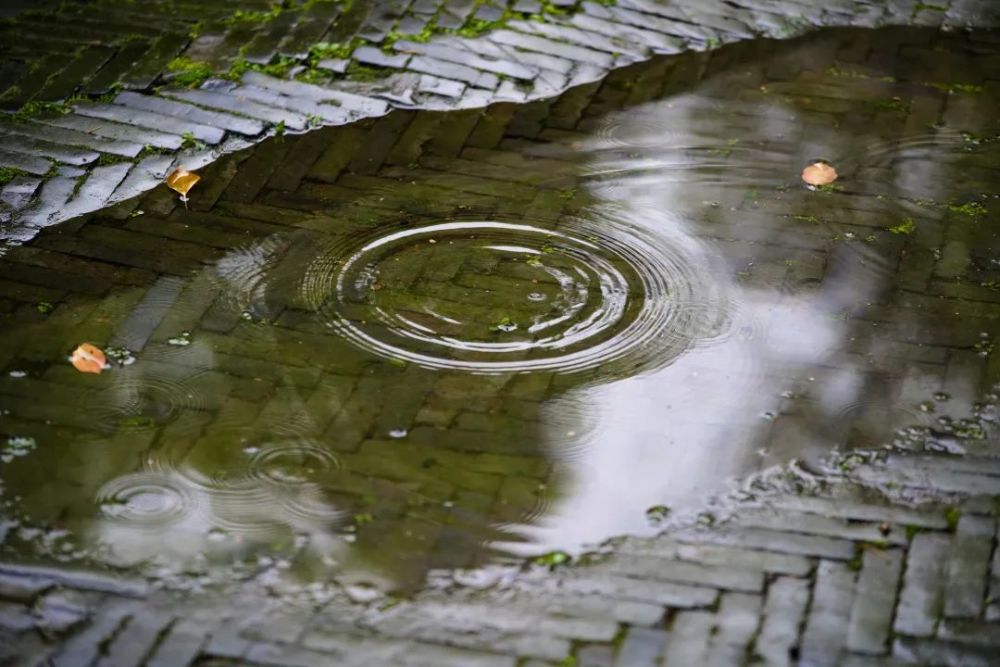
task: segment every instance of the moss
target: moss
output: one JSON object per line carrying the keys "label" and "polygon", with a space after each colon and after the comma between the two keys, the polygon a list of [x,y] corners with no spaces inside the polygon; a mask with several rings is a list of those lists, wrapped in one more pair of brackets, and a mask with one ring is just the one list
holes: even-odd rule
{"label": "moss", "polygon": [[977,219],[986,214],[987,210],[985,206],[980,202],[976,201],[972,201],[964,204],[947,204],[943,206],[945,210],[955,214],[972,218]]}
{"label": "moss", "polygon": [[257,71],[278,78],[288,78],[293,68],[300,64],[297,59],[288,57],[280,57],[273,62],[266,64],[259,64],[250,62],[242,55],[235,59],[228,70],[219,77],[235,81],[239,81],[247,71]]}
{"label": "moss", "polygon": [[252,69],[251,63],[241,56],[234,60],[229,69],[225,73],[221,74],[222,78],[238,81],[246,71]]}
{"label": "moss", "polygon": [[200,150],[205,148],[205,144],[196,138],[192,132],[186,132],[182,134],[182,141],[181,148],[184,149]]}
{"label": "moss", "polygon": [[0,169],[0,185],[5,185],[18,176],[28,176],[27,172],[17,168],[2,166]]}
{"label": "moss", "polygon": [[135,415],[120,419],[117,426],[119,431],[138,431],[150,429],[156,426],[155,422],[151,417],[143,415]]}
{"label": "moss", "polygon": [[393,29],[382,40],[380,47],[383,52],[389,53],[393,51],[394,44],[401,39],[405,39],[405,36],[394,29]]}
{"label": "moss", "polygon": [[537,557],[532,560],[534,564],[548,567],[551,569],[571,563],[572,559],[566,552],[560,551],[553,551]]}
{"label": "moss", "polygon": [[848,568],[854,571],[860,571],[862,567],[864,549],[862,545],[856,545],[854,555],[846,564]]}
{"label": "moss", "polygon": [[295,79],[302,82],[316,85],[324,83],[330,78],[330,72],[317,68],[309,67],[295,75]]}
{"label": "moss", "polygon": [[360,38],[355,38],[346,42],[320,42],[312,46],[310,50],[310,58],[318,60],[327,59],[346,59],[352,54],[354,50],[366,42]]}
{"label": "moss", "polygon": [[975,221],[985,216],[988,212],[987,207],[980,201],[974,200],[961,204],[953,202],[949,203],[943,203],[929,199],[908,199],[906,200],[922,208],[929,209],[942,210],[953,214],[959,216],[970,218]]}
{"label": "moss", "polygon": [[164,155],[172,153],[169,150],[151,145],[147,144],[143,148],[138,155],[136,159],[139,160],[154,155]]}
{"label": "moss", "polygon": [[206,24],[204,20],[199,20],[190,28],[188,34],[189,38],[193,40],[198,38],[203,32]]}
{"label": "moss", "polygon": [[542,13],[553,15],[566,15],[569,11],[552,3],[551,0],[541,0],[542,9]]}
{"label": "moss", "polygon": [[500,19],[492,21],[488,21],[480,19],[471,18],[460,28],[454,31],[454,34],[464,37],[476,37],[490,31],[504,26],[511,18],[506,14]]}
{"label": "moss", "polygon": [[901,235],[910,235],[916,228],[916,224],[913,218],[905,218],[901,223],[889,228],[889,231],[894,234]]}
{"label": "moss", "polygon": [[949,530],[953,532],[957,529],[958,524],[961,517],[961,510],[957,507],[953,506],[945,509],[944,515],[948,525]]}
{"label": "moss", "polygon": [[104,153],[102,153],[96,162],[97,166],[110,166],[127,162],[132,162],[129,159],[121,156]]}
{"label": "moss", "polygon": [[726,158],[730,157],[735,146],[739,144],[740,139],[729,139],[726,146],[713,148],[708,151],[710,155]]}
{"label": "moss", "polygon": [[973,152],[981,148],[1000,142],[1000,135],[979,135],[969,132],[962,132],[962,147],[965,152]]}
{"label": "moss", "polygon": [[265,23],[278,17],[285,11],[290,8],[290,4],[287,0],[273,4],[268,10],[260,10],[255,11],[239,10],[222,21],[228,25],[257,25]]}
{"label": "moss", "polygon": [[[834,64],[825,71],[828,75],[840,78],[871,79],[874,77],[866,73],[851,69],[846,69]],[[896,81],[895,77],[888,76],[876,77],[880,81],[891,83]]]}
{"label": "moss", "polygon": [[[241,54],[225,72],[214,71],[210,64],[185,57],[175,58],[168,66],[172,81],[179,85],[192,88],[199,86],[214,75],[236,81],[248,70],[260,71],[276,77],[287,78],[296,66],[304,66],[304,71],[295,75],[296,79],[309,83],[323,83],[329,79],[329,73],[317,69],[316,64],[323,59],[348,59],[359,46],[371,44],[389,52],[399,39],[422,43],[429,41],[436,35],[452,34],[467,37],[475,37],[504,26],[511,20],[532,18],[528,14],[507,9],[501,18],[491,21],[470,17],[460,29],[443,28],[432,23],[426,25],[417,33],[401,33],[394,30],[376,44],[357,36],[345,42],[321,42],[313,45],[306,59],[282,57],[271,63],[260,65],[248,62]],[[339,2],[343,6],[342,13],[348,12],[352,4],[351,0],[309,0],[303,4],[283,0],[270,5],[270,9],[254,11],[238,10],[221,22],[225,25],[256,26],[274,20],[287,11],[300,11],[321,3]],[[347,68],[346,77],[360,81],[371,81],[383,78],[390,72],[353,63]],[[541,11],[536,16],[541,19],[546,15],[565,15],[570,11],[543,0]],[[200,21],[193,25],[190,32],[192,39],[200,35],[207,25]],[[614,5],[616,0],[598,0],[603,5]]]}
{"label": "moss", "polygon": [[435,32],[433,24],[428,24],[418,33],[405,35],[407,40],[420,43],[424,43],[430,40],[434,33]]}
{"label": "moss", "polygon": [[108,92],[96,98],[95,101],[102,103],[109,104],[113,103],[115,99],[124,89],[124,85],[119,82],[117,82],[111,86]]}
{"label": "moss", "polygon": [[279,57],[277,61],[264,65],[249,64],[249,68],[279,78],[287,78],[292,68],[299,64],[298,60],[290,57]]}
{"label": "moss", "polygon": [[0,100],[6,101],[10,101],[17,100],[22,97],[23,91],[21,87],[16,85],[10,87],[2,94],[0,94]]}
{"label": "moss", "polygon": [[947,94],[963,93],[970,94],[979,94],[984,92],[984,87],[981,85],[954,83],[928,82],[924,82],[923,85],[936,89]]}
{"label": "moss", "polygon": [[173,75],[171,78],[172,83],[189,88],[195,88],[201,85],[212,76],[214,72],[208,63],[198,61],[185,57],[178,57],[168,63],[167,70]]}
{"label": "moss", "polygon": [[354,81],[368,82],[381,80],[393,73],[393,70],[362,65],[352,61],[348,66],[344,75]]}
{"label": "moss", "polygon": [[71,107],[65,103],[58,103],[38,101],[30,101],[26,103],[16,112],[12,116],[14,120],[21,121],[26,120],[47,114],[65,114],[71,112]]}
{"label": "moss", "polygon": [[576,566],[589,567],[605,561],[606,559],[606,555],[598,552],[590,551],[581,554],[576,558]]}
{"label": "moss", "polygon": [[866,106],[872,111],[878,113],[887,113],[908,114],[910,109],[909,103],[904,101],[901,98],[895,97],[888,100],[871,100],[866,102]]}
{"label": "moss", "polygon": [[389,53],[394,52],[394,46],[397,41],[404,40],[413,42],[424,43],[428,42],[434,35],[446,31],[443,29],[439,29],[432,23],[428,23],[419,33],[401,33],[395,30],[390,31],[382,41],[380,47],[384,52]]}

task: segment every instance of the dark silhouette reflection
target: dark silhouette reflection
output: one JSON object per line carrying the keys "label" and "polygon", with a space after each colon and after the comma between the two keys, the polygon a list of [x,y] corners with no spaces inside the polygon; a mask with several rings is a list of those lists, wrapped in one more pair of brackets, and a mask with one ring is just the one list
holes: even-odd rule
{"label": "dark silhouette reflection", "polygon": [[[997,380],[989,354],[1000,320],[995,209],[997,149],[984,135],[996,100],[977,86],[990,74],[964,53],[989,43],[917,30],[832,31],[791,43],[757,42],[642,64],[544,103],[449,114],[394,114],[379,121],[271,141],[208,167],[188,211],[166,190],[46,232],[0,259],[5,313],[0,431],[23,448],[0,471],[9,514],[26,527],[7,538],[11,548],[148,567],[157,575],[278,572],[306,581],[334,578],[398,589],[415,588],[432,568],[473,568],[501,555],[580,547],[618,533],[651,531],[645,509],[666,504],[682,515],[733,479],[774,463],[892,441],[901,427],[924,425],[905,446],[925,446],[964,417],[984,383]],[[86,340],[118,355],[101,376],[80,376],[65,361],[66,352]],[[803,166],[817,157],[832,161],[844,177],[825,192],[808,191],[797,179]]]}

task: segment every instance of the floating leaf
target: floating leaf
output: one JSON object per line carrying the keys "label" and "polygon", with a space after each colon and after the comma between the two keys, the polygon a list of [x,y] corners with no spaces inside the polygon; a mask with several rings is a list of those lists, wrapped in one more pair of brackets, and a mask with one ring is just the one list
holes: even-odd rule
{"label": "floating leaf", "polygon": [[70,360],[73,365],[79,372],[100,374],[104,369],[106,362],[106,357],[103,351],[95,346],[88,343],[84,343],[77,347],[72,354]]}
{"label": "floating leaf", "polygon": [[181,200],[187,203],[188,199],[187,194],[194,185],[200,180],[200,176],[197,174],[178,167],[167,176],[166,182],[169,188],[177,192],[181,195]]}
{"label": "floating leaf", "polygon": [[828,185],[837,180],[838,176],[837,171],[830,165],[824,162],[817,161],[811,164],[804,169],[802,173],[802,177],[803,181],[812,186],[819,186]]}

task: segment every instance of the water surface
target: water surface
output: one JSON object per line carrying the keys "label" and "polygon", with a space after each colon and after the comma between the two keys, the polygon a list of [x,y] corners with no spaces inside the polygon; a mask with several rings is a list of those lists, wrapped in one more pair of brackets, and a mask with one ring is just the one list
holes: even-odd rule
{"label": "water surface", "polygon": [[[815,460],[837,449],[878,446],[975,448],[976,402],[1000,374],[992,351],[1000,329],[999,144],[996,35],[896,30],[831,31],[793,42],[760,41],[642,64],[546,103],[459,114],[396,114],[378,122],[271,141],[207,169],[187,211],[165,189],[123,207],[48,230],[28,246],[8,248],[0,262],[2,483],[7,533],[2,549],[19,557],[95,561],[143,572],[168,585],[194,587],[237,575],[295,588],[328,581],[412,590],[435,568],[469,568],[517,555],[585,549],[613,535],[658,531],[647,510],[679,520],[746,475],[792,459]],[[99,376],[78,374],[66,361],[70,350],[86,340],[114,353],[109,369]],[[809,190],[798,178],[803,166],[819,158],[834,164],[842,176],[831,188]]]}

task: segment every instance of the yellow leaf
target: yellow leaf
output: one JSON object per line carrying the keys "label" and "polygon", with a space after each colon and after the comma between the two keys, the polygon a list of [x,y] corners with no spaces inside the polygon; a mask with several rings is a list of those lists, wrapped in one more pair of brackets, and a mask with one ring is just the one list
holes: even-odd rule
{"label": "yellow leaf", "polygon": [[200,176],[194,172],[190,172],[182,168],[178,167],[167,176],[166,182],[169,187],[180,194],[183,200],[187,200],[187,194],[194,185],[200,180]]}
{"label": "yellow leaf", "polygon": [[805,168],[802,173],[802,177],[803,181],[812,186],[818,186],[827,185],[837,180],[838,176],[837,171],[830,165],[824,162],[814,162]]}
{"label": "yellow leaf", "polygon": [[106,363],[106,357],[103,351],[95,346],[88,343],[83,343],[75,349],[70,359],[73,366],[80,372],[89,373],[100,374],[103,370]]}

